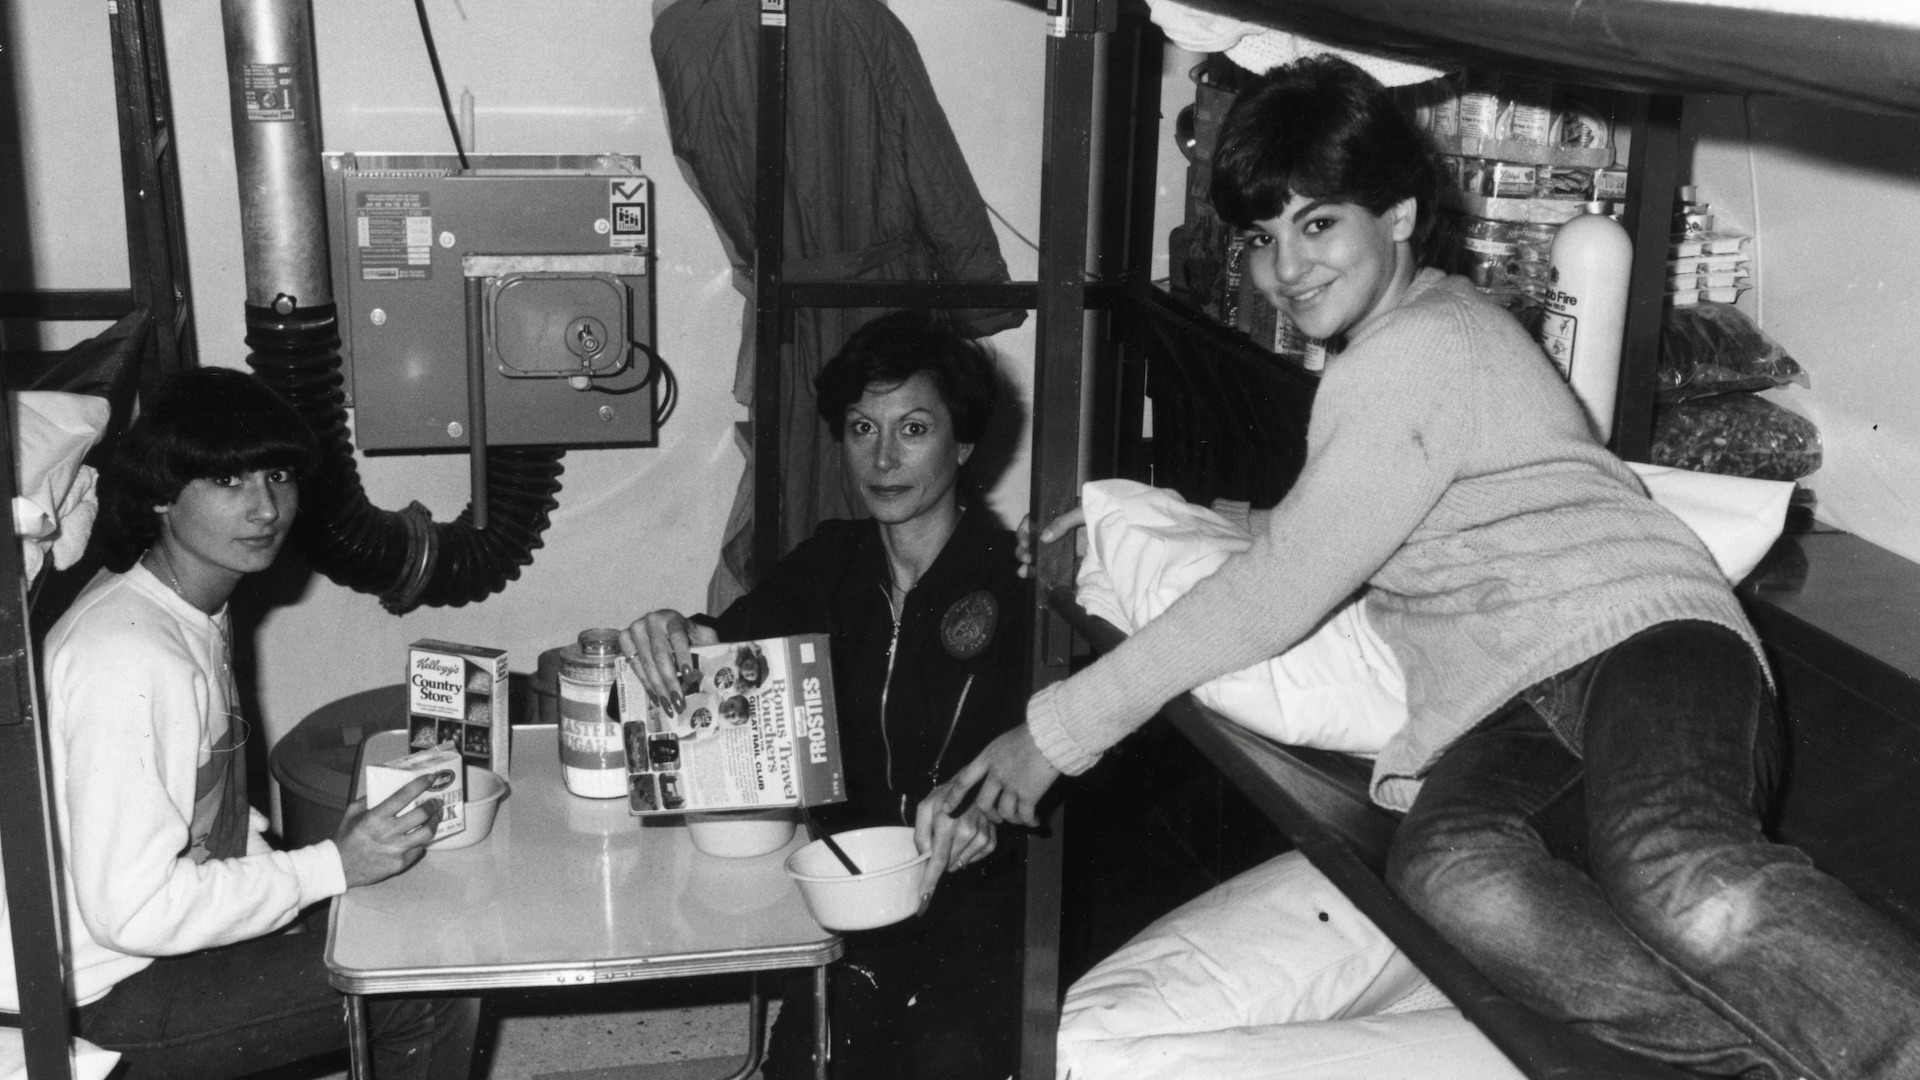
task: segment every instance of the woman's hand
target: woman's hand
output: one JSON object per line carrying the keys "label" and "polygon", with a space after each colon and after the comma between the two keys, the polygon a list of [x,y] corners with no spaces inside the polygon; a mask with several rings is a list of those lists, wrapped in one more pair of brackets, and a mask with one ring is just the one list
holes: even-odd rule
{"label": "woman's hand", "polygon": [[1033,828],[1039,827],[1036,805],[1060,773],[1038,748],[1026,724],[1022,723],[999,736],[935,794],[941,794],[943,812],[952,813],[976,783],[981,786],[972,806],[995,824],[1014,822]]}
{"label": "woman's hand", "polygon": [[[1040,533],[1040,543],[1051,543],[1085,526],[1085,516],[1083,508],[1075,507],[1054,518]],[[1016,557],[1019,563],[1017,574],[1024,579],[1031,576],[1034,557],[1031,539],[1031,515],[1023,518],[1016,530]]]}
{"label": "woman's hand", "polygon": [[920,912],[925,913],[941,877],[946,872],[961,869],[985,858],[995,850],[997,838],[994,826],[977,808],[968,807],[956,816],[943,809],[951,794],[943,784],[921,801],[916,811],[915,838],[917,851],[931,853],[924,865],[920,882]]}
{"label": "woman's hand", "polygon": [[638,619],[620,634],[621,650],[630,658],[641,681],[651,696],[660,701],[670,703],[675,712],[683,711],[685,704],[679,676],[691,659],[691,646],[717,644],[719,635],[712,628],[690,622],[681,612],[661,608]]}
{"label": "woman's hand", "polygon": [[402,815],[401,808],[427,790],[432,777],[419,775],[369,811],[361,799],[350,805],[335,838],[347,887],[373,884],[403,872],[418,861],[433,838],[440,818],[439,804],[417,806]]}

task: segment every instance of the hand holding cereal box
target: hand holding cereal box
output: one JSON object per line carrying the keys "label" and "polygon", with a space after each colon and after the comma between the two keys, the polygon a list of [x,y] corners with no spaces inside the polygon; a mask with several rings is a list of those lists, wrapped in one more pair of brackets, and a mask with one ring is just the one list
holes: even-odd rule
{"label": "hand holding cereal box", "polygon": [[815,805],[846,799],[827,635],[800,636],[694,647],[689,665],[680,673],[684,707],[651,698],[629,664],[621,662],[619,680],[630,808],[634,815]]}
{"label": "hand holding cereal box", "polygon": [[370,763],[366,766],[364,788],[368,807],[376,806],[418,776],[427,775],[433,777],[428,789],[410,801],[397,812],[396,817],[422,805],[439,815],[433,836],[436,841],[463,832],[465,828],[465,804],[464,763],[459,753],[448,747],[435,747],[417,751],[383,763]]}

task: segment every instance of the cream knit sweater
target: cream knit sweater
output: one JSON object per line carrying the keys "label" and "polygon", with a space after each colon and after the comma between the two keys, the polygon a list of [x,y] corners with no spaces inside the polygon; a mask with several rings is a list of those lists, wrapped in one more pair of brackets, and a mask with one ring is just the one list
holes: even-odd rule
{"label": "cream knit sweater", "polygon": [[1593,440],[1576,400],[1551,364],[1516,322],[1464,280],[1428,269],[1418,273],[1401,305],[1365,329],[1328,365],[1313,408],[1305,469],[1260,529],[1256,541],[1100,662],[1031,698],[1027,724],[1042,753],[1063,772],[1079,773],[1173,697],[1217,676],[1269,659],[1301,639],[1344,599],[1365,586],[1370,614],[1406,673],[1410,722],[1375,761],[1373,797],[1388,808],[1409,808],[1427,769],[1456,738],[1525,688],[1662,621],[1698,619],[1730,627],[1760,650],[1754,632],[1704,546],[1684,524],[1650,500],[1625,465]]}

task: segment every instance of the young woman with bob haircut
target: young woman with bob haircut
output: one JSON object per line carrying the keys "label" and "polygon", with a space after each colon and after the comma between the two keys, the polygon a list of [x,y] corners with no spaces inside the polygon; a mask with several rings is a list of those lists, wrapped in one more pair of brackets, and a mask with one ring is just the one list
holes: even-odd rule
{"label": "young woman with bob haircut", "polygon": [[[144,405],[103,474],[100,533],[106,565],[48,634],[44,666],[56,810],[62,846],[77,1034],[122,1056],[125,1080],[171,1077],[217,1080],[274,1069],[347,1047],[341,996],[327,983],[323,933],[281,933],[305,910],[353,887],[385,880],[418,862],[433,831],[426,810],[398,811],[426,786],[419,778],[376,808],[351,807],[335,838],[292,851],[274,850],[265,839],[266,819],[247,804],[246,747],[257,727],[242,717],[234,681],[228,600],[242,579],[272,566],[296,518],[301,480],[315,468],[319,453],[305,422],[268,387],[240,371],[202,367],[177,373]],[[369,1001],[376,1077],[455,1080],[468,1076],[478,1011],[475,998]],[[12,971],[10,937],[0,933],[0,971]]]}

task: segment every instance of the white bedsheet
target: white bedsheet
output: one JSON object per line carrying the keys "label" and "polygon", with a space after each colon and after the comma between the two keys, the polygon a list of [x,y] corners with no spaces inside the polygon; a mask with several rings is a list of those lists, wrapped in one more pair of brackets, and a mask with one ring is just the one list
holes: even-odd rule
{"label": "white bedsheet", "polygon": [[[72,1065],[76,1080],[102,1080],[120,1059],[120,1053],[103,1049],[82,1039],[74,1039]],[[0,1080],[28,1080],[25,1063],[21,1031],[9,1028],[0,1028]]]}
{"label": "white bedsheet", "polygon": [[1223,883],[1154,923],[1075,982],[1065,997],[1056,1047],[1059,1080],[1272,1080],[1518,1080],[1521,1074],[1339,890],[1297,852],[1288,852]]}

